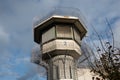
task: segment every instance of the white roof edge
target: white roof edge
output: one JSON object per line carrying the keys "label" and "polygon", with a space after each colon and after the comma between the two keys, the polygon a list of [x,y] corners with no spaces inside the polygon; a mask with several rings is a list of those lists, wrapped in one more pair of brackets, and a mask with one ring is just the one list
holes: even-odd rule
{"label": "white roof edge", "polygon": [[72,16],[68,16],[56,15],[51,16],[53,17],[64,18],[74,19],[78,19],[78,17]]}
{"label": "white roof edge", "polygon": [[40,23],[34,26],[35,29],[37,26],[42,24],[52,18],[62,18],[75,19],[80,19],[78,17],[70,16],[66,16],[58,15],[54,15],[50,17],[45,20],[44,20]]}

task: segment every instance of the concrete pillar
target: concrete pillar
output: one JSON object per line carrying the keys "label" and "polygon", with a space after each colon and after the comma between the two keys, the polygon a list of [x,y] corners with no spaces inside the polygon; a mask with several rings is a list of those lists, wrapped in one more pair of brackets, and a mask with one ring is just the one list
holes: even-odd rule
{"label": "concrete pillar", "polygon": [[75,69],[76,69],[76,66],[74,58],[70,56],[66,55],[60,55],[56,56],[54,58],[50,59],[49,64],[49,69],[48,74],[49,76],[47,77],[51,77],[47,79],[49,80],[77,80],[77,76],[76,73],[77,73]]}

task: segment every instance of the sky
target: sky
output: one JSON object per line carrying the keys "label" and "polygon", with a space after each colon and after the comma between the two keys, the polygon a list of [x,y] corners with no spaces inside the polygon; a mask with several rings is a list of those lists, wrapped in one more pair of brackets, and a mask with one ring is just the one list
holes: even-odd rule
{"label": "sky", "polygon": [[[108,26],[105,21],[106,19],[107,18],[111,26],[114,33],[115,41],[117,46],[119,46],[120,32],[119,34],[120,26],[120,7],[119,9],[120,4],[120,0],[0,0],[0,80],[46,80],[46,78],[42,76],[44,74],[41,74],[43,68],[34,64],[30,61],[32,49],[37,46],[40,46],[34,42],[33,39],[33,24],[36,19],[46,15],[51,12],[52,9],[58,7],[67,7],[76,8],[80,9],[80,10],[82,14],[85,19],[84,22],[86,23],[87,27],[87,32],[88,30],[87,36],[91,36],[93,32],[92,27],[91,29],[91,24],[94,26],[98,33],[103,33],[103,35],[105,35],[104,32],[109,32]],[[104,40],[106,40],[106,37],[103,37]],[[95,42],[99,41],[94,39]]]}

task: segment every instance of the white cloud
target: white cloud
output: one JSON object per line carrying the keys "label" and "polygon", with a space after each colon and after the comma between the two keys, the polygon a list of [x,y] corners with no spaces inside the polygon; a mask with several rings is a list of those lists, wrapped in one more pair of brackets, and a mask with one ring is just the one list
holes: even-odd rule
{"label": "white cloud", "polygon": [[30,63],[30,57],[24,57],[20,58],[17,58],[15,62],[17,63],[15,64],[23,64]]}
{"label": "white cloud", "polygon": [[9,34],[3,29],[4,28],[0,26],[0,45],[2,46],[6,45],[9,41],[10,39],[9,38]]}
{"label": "white cloud", "polygon": [[[0,20],[2,24],[3,24],[6,29],[5,33],[7,34],[6,31],[11,34],[10,39],[12,39],[10,43],[13,45],[8,45],[14,47],[21,49],[25,51],[31,48],[33,44],[33,40],[32,27],[33,22],[32,22],[34,17],[37,16],[41,17],[40,18],[44,15],[49,13],[51,10],[52,9],[58,5],[59,1],[60,0],[19,0],[21,1],[17,0],[13,0],[11,1],[7,1],[8,6],[7,4],[5,8],[6,9],[2,9],[4,14],[2,17],[0,14],[1,19]],[[6,37],[4,38],[0,38],[0,40],[5,41],[2,39],[6,39],[6,42],[8,38],[6,34]],[[3,11],[8,11],[7,13]]]}

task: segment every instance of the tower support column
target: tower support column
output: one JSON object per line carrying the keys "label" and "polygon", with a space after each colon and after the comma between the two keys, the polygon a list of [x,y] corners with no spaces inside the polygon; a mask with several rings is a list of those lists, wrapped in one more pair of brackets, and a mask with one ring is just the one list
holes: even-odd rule
{"label": "tower support column", "polygon": [[49,74],[48,79],[49,80],[77,80],[77,76],[76,72],[75,68],[76,70],[76,66],[74,58],[68,55],[60,55],[56,56],[54,58],[50,59],[48,63],[49,65],[48,76]]}

